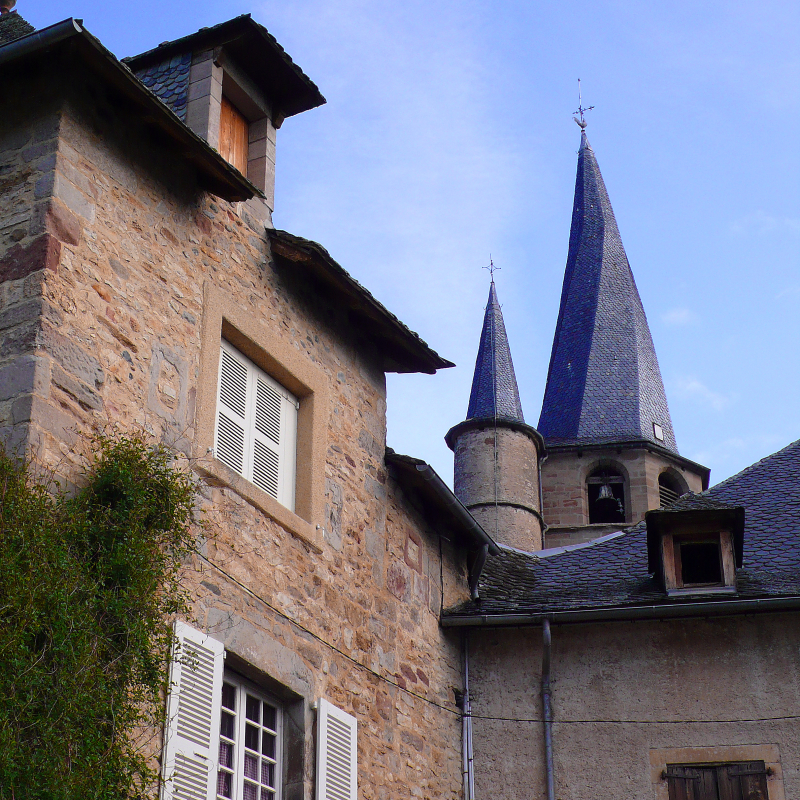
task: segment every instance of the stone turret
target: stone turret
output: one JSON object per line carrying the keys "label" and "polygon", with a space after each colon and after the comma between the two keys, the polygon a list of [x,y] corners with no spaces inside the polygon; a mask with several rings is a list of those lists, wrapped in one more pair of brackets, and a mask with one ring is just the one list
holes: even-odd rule
{"label": "stone turret", "polygon": [[534,428],[525,423],[503,318],[493,280],[490,287],[466,420],[451,429],[444,438],[455,455],[454,492],[479,523],[497,542],[526,551],[542,549],[543,529],[540,504],[539,464],[544,450],[542,438]]}

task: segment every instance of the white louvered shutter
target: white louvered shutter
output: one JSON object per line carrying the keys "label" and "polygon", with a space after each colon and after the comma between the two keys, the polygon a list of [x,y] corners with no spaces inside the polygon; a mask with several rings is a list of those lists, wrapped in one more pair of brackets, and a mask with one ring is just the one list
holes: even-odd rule
{"label": "white louvered shutter", "polygon": [[224,645],[181,621],[176,621],[170,676],[162,776],[162,800],[213,800],[216,796],[216,780],[219,739],[220,707],[224,658]]}
{"label": "white louvered shutter", "polygon": [[248,365],[238,353],[223,343],[220,358],[219,387],[215,452],[217,458],[240,475],[245,475],[245,465],[247,418]]}
{"label": "white louvered shutter", "polygon": [[317,779],[316,800],[357,800],[357,719],[321,698],[318,703],[317,762]]}
{"label": "white louvered shutter", "polygon": [[221,347],[217,425],[215,441],[216,458],[294,511],[296,461],[297,411],[299,404],[295,397],[236,350],[223,340]]}

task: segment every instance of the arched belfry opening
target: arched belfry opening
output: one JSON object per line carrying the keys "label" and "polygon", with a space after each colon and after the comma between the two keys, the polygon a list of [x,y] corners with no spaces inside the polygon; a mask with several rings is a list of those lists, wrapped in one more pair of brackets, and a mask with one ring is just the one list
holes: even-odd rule
{"label": "arched belfry opening", "polygon": [[688,486],[675,475],[668,471],[664,471],[658,477],[660,507],[665,508],[675,501],[681,496],[688,491]]}
{"label": "arched belfry opening", "polygon": [[586,486],[590,524],[606,524],[625,523],[626,517],[625,478],[613,467],[601,467],[592,471],[586,480]]}

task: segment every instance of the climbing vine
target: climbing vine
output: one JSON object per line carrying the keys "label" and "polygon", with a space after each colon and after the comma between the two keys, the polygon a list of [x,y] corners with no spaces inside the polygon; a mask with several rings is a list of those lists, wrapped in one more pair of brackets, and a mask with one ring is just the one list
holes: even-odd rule
{"label": "climbing vine", "polygon": [[0,797],[16,800],[120,800],[149,794],[156,777],[152,768],[167,678],[170,635],[169,615],[186,610],[187,597],[179,579],[181,565],[194,550],[196,541],[190,528],[195,487],[187,474],[172,467],[172,454],[165,449],[149,447],[141,437],[97,438],[96,454],[77,491],[34,480],[30,467],[0,454]]}

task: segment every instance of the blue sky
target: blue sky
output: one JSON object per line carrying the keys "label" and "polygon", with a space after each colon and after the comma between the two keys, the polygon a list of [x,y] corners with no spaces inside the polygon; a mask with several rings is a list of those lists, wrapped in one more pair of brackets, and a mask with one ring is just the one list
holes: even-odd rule
{"label": "blue sky", "polygon": [[442,435],[465,416],[488,283],[488,256],[502,269],[496,277],[527,422],[538,422],[566,258],[579,132],[570,115],[577,106],[577,78],[582,78],[584,105],[593,105],[587,130],[602,171],[653,334],[681,454],[709,466],[715,483],[799,437],[800,255],[800,151],[794,142],[800,122],[800,5],[794,0],[699,1],[652,4],[623,0],[533,3],[441,0],[386,2],[301,0],[230,3],[141,1],[136,4],[18,0],[18,11],[39,27],[73,15],[121,58],[244,12],[263,23],[322,90],[328,105],[286,121],[279,133],[275,225],[323,244],[339,262],[436,350],[459,365],[435,376],[390,376],[388,443],[398,451],[426,459],[450,482],[453,462]]}

